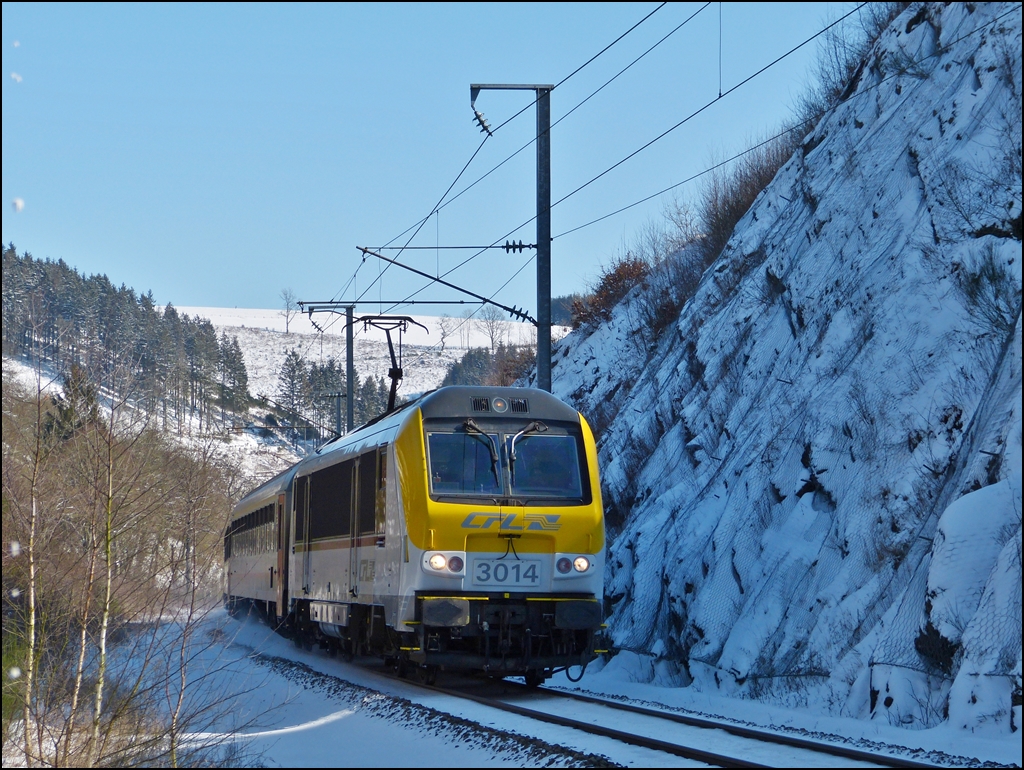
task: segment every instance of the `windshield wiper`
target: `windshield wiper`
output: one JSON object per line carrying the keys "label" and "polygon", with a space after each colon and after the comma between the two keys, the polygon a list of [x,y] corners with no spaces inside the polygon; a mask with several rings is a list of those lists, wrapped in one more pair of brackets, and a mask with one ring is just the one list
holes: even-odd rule
{"label": "windshield wiper", "polygon": [[503,487],[499,474],[499,454],[494,439],[477,425],[474,420],[470,418],[464,422],[464,427],[467,432],[482,436],[487,439],[489,446],[492,464],[492,471],[499,490]]}
{"label": "windshield wiper", "polygon": [[543,423],[539,421],[535,421],[512,437],[510,445],[509,467],[510,473],[510,480],[513,486],[515,482],[514,473],[514,467],[517,456],[515,446],[517,440],[525,435],[536,433],[542,433],[548,430],[547,426]]}

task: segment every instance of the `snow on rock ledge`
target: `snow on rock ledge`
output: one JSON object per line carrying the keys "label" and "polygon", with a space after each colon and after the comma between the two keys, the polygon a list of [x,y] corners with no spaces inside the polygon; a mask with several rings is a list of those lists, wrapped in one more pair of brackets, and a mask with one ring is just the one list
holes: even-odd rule
{"label": "snow on rock ledge", "polygon": [[[946,720],[964,729],[1010,731],[1021,688],[1020,583],[1021,297],[1020,176],[1021,13],[1019,4],[927,4],[913,4],[882,34],[850,96],[825,117],[755,202],[675,323],[647,345],[628,296],[605,325],[563,339],[553,369],[553,389],[598,424],[605,499],[613,526],[606,587],[613,640],[621,648],[654,652],[678,668],[677,684],[923,729]],[[972,534],[958,520],[981,507],[991,519]]]}

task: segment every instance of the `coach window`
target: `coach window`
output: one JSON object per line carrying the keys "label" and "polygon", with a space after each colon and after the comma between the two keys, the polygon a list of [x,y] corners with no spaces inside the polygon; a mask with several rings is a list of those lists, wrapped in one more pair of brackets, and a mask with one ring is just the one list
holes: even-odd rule
{"label": "coach window", "polygon": [[296,479],[294,487],[293,500],[293,516],[295,524],[295,542],[302,542],[305,540],[306,498],[306,489],[308,482],[308,477],[304,476]]}
{"label": "coach window", "polygon": [[377,535],[384,535],[386,530],[386,488],[387,460],[387,449],[386,445],[379,448],[377,456],[377,482],[375,506],[375,527]]}
{"label": "coach window", "polygon": [[341,463],[330,466],[314,473],[310,500],[310,540],[322,538],[347,536],[351,533],[350,522],[353,467],[354,461],[348,460]]}
{"label": "coach window", "polygon": [[283,506],[280,499],[275,506],[274,528],[275,536],[275,549],[279,551],[283,549]]}

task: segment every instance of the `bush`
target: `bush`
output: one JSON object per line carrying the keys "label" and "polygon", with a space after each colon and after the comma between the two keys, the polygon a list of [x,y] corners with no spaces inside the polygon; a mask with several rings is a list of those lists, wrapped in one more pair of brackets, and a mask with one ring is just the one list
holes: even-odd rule
{"label": "bush", "polygon": [[493,355],[492,370],[485,384],[497,386],[510,386],[524,377],[536,364],[536,349],[532,347],[500,344]]}
{"label": "bush", "polygon": [[979,255],[963,264],[954,262],[953,269],[957,290],[969,314],[982,325],[985,333],[1001,337],[1012,331],[1021,310],[1021,287],[1005,263],[997,257],[995,249],[991,244],[987,244]]}
{"label": "bush", "polygon": [[793,132],[761,142],[750,151],[728,172],[714,172],[708,176],[701,193],[697,214],[703,238],[699,241],[706,265],[710,265],[721,253],[731,236],[736,225],[747,212],[759,194],[771,181],[779,170],[788,160],[797,146],[798,136]]}
{"label": "bush", "polygon": [[500,342],[493,353],[484,348],[468,350],[460,360],[451,364],[441,386],[458,385],[473,385],[510,386],[525,376],[536,363],[536,348],[529,346],[506,345]]}
{"label": "bush", "polygon": [[460,360],[451,364],[441,386],[460,385],[484,385],[491,365],[491,354],[486,348],[469,349]]}
{"label": "bush", "polygon": [[851,94],[860,78],[862,67],[871,48],[892,20],[911,4],[904,2],[866,3],[858,16],[859,28],[853,35],[843,31],[842,25],[835,27],[826,35],[817,59],[815,76],[816,86],[803,97],[797,111],[800,122],[812,128],[827,111]]}
{"label": "bush", "polygon": [[610,318],[613,308],[633,288],[643,282],[651,269],[647,261],[628,252],[603,270],[596,288],[589,294],[573,302],[572,313],[572,329],[595,325]]}

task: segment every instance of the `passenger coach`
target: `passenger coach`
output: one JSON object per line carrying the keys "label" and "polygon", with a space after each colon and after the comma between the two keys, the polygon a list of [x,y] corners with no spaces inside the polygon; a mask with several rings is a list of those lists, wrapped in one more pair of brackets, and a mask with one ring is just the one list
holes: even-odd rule
{"label": "passenger coach", "polygon": [[253,604],[303,645],[385,657],[401,672],[417,666],[430,680],[438,669],[477,670],[494,676],[523,675],[535,685],[556,671],[592,661],[602,617],[605,536],[595,442],[589,426],[579,413],[545,391],[515,388],[451,387],[434,391],[336,440],[249,494],[237,505],[225,539],[228,607]]}

